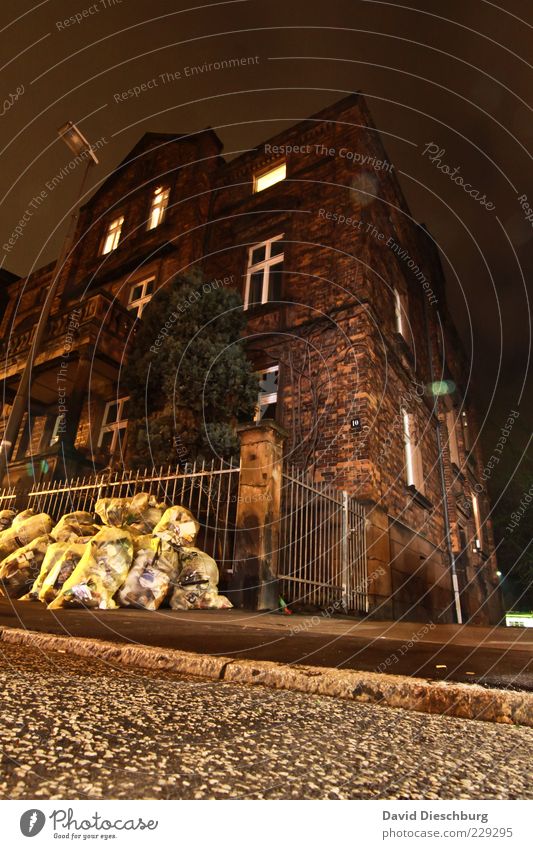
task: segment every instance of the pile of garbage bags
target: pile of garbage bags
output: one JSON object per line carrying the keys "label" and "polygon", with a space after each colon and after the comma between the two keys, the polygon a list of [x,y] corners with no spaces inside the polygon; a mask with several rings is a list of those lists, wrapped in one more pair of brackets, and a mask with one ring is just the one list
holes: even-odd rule
{"label": "pile of garbage bags", "polygon": [[27,601],[40,602],[52,609],[69,608],[110,609],[125,607],[155,610],[165,604],[176,610],[233,607],[225,596],[218,594],[219,573],[216,563],[211,557],[194,546],[200,525],[190,511],[180,506],[165,507],[149,493],[139,493],[129,498],[102,498],[95,504],[95,515],[85,511],[68,512],[55,524],[50,516],[30,510],[17,514],[12,510],[0,510],[0,595]]}

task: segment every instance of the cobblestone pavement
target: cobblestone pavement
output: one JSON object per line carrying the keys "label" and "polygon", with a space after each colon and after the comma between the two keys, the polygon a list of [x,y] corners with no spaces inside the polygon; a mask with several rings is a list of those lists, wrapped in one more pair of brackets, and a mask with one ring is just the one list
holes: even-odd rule
{"label": "cobblestone pavement", "polygon": [[0,794],[1,798],[131,798],[306,798],[363,799],[533,798],[533,729],[425,715],[322,697],[124,669],[58,652],[38,653],[22,647],[0,646],[0,683],[2,698],[0,732],[2,759]]}

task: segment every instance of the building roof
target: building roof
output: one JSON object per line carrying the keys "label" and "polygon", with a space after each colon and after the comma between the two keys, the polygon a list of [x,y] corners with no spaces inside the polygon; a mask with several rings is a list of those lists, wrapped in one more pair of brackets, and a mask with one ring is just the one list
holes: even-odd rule
{"label": "building roof", "polygon": [[14,282],[21,279],[20,276],[11,272],[6,269],[0,268],[0,284],[9,285]]}

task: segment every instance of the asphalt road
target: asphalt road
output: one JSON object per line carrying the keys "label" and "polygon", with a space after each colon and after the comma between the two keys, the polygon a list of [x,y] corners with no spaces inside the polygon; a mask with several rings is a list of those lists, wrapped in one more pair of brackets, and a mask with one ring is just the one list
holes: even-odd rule
{"label": "asphalt road", "polygon": [[57,652],[43,652],[0,644],[0,682],[2,697],[0,797],[22,799],[121,799],[142,798],[165,799],[493,799],[533,798],[533,729],[435,716],[285,691],[184,678],[169,674],[132,671]]}
{"label": "asphalt road", "polygon": [[464,627],[449,625],[428,625],[410,622],[358,622],[347,617],[338,619],[254,613],[240,610],[175,612],[166,609],[153,612],[134,610],[97,611],[71,610],[49,611],[40,604],[2,600],[0,604],[0,627],[18,627],[58,634],[90,637],[122,642],[132,642],[235,657],[385,672],[514,688],[533,690],[533,635],[529,629]]}

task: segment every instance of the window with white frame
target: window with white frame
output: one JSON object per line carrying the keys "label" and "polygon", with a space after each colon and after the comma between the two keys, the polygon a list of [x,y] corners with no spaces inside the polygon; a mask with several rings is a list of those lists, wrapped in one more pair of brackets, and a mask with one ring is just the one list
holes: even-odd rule
{"label": "window with white frame", "polygon": [[415,425],[414,416],[405,409],[402,409],[406,478],[407,486],[415,488],[417,492],[423,494],[425,490],[425,486],[422,462],[421,452],[420,448],[415,439]]}
{"label": "window with white frame", "polygon": [[282,162],[265,170],[263,170],[254,175],[253,182],[253,189],[254,193],[258,193],[283,180],[286,178],[286,162]]}
{"label": "window with white frame", "polygon": [[108,226],[102,249],[102,254],[107,254],[116,249],[119,243],[123,224],[124,222],[124,216],[120,216],[110,222]]}
{"label": "window with white frame", "polygon": [[150,214],[148,222],[148,229],[150,230],[159,226],[164,219],[168,203],[170,189],[168,187],[158,186],[153,192]]}
{"label": "window with white frame", "polygon": [[405,341],[409,342],[409,331],[407,311],[407,296],[397,288],[395,286],[394,291],[395,324],[395,331],[402,336]]}
{"label": "window with white frame", "polygon": [[280,300],[284,257],[283,235],[279,235],[268,240],[257,244],[251,247],[248,252],[248,263],[246,277],[244,309],[248,309],[265,303]]}
{"label": "window with white frame", "polygon": [[259,390],[258,401],[254,418],[257,423],[263,419],[275,419],[278,396],[279,372],[279,365],[275,365],[256,373],[259,379]]}
{"label": "window with white frame", "polygon": [[448,445],[451,462],[455,464],[458,468],[460,464],[457,434],[457,420],[454,408],[452,408],[446,411],[446,424],[448,436]]}
{"label": "window with white frame", "polygon": [[128,407],[129,397],[126,396],[109,402],[106,405],[102,422],[98,443],[98,447],[105,453],[110,455],[114,454],[120,443],[124,444],[125,437],[128,420]]}
{"label": "window with white frame", "polygon": [[52,431],[49,444],[51,446],[55,444],[59,439],[61,434],[65,432],[65,414],[61,413],[56,417]]}
{"label": "window with white frame", "polygon": [[472,494],[473,513],[475,526],[475,550],[480,551],[483,549],[483,532],[481,520],[480,507],[479,500],[476,494]]}
{"label": "window with white frame", "polygon": [[128,310],[135,311],[138,319],[142,316],[142,312],[153,296],[155,284],[155,275],[149,278],[133,285],[130,291],[128,306]]}

